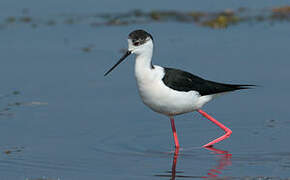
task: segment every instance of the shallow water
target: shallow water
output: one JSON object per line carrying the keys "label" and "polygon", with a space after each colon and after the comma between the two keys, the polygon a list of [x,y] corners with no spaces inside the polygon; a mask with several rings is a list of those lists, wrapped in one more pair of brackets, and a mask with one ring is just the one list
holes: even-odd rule
{"label": "shallow water", "polygon": [[[284,178],[290,178],[290,145],[288,140],[290,128],[290,114],[288,108],[290,71],[289,70],[289,49],[290,23],[277,23],[241,24],[227,29],[215,30],[194,25],[174,22],[165,23],[138,24],[126,26],[93,27],[80,23],[71,25],[63,24],[33,28],[27,25],[14,25],[1,29],[0,54],[1,63],[0,70],[0,175],[1,179],[40,179],[169,179],[174,175],[176,179],[212,177],[230,177],[235,178],[264,176]],[[196,112],[176,117],[176,125],[182,147],[175,162],[173,144],[169,120],[164,116],[155,113],[143,105],[137,92],[133,68],[133,56],[105,78],[103,73],[114,64],[122,54],[121,50],[127,48],[126,35],[136,28],[144,28],[153,34],[155,42],[154,63],[169,67],[177,67],[212,80],[231,83],[246,83],[259,85],[256,89],[237,92],[221,97],[205,106],[204,109],[233,130],[232,136],[212,149],[200,149],[202,145],[223,133]],[[0,8],[3,18],[20,14],[22,8],[29,8],[32,16],[45,16],[70,12],[104,12],[109,5],[107,1],[103,1],[104,10],[92,1],[81,4],[74,2],[68,5],[64,3],[53,9],[56,0],[49,4],[40,4],[35,1],[29,1],[25,4],[17,4],[17,8],[12,9],[12,1],[2,1]],[[262,5],[248,0],[241,4],[237,1],[226,6],[226,2],[212,4],[208,1],[200,1],[196,9],[216,9],[237,8],[241,6],[256,8]],[[120,4],[120,10],[111,2],[112,7],[108,12],[118,12],[143,7],[150,9],[148,4],[131,5]],[[165,7],[158,3],[155,8],[172,9],[191,9],[185,4],[169,4]],[[262,7],[278,5],[283,1],[268,1]]]}

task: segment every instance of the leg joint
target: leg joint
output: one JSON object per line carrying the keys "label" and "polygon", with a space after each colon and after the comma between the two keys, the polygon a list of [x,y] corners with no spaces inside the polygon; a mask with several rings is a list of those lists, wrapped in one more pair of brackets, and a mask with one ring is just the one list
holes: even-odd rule
{"label": "leg joint", "polygon": [[228,129],[226,133],[227,138],[228,137],[232,134],[232,130]]}

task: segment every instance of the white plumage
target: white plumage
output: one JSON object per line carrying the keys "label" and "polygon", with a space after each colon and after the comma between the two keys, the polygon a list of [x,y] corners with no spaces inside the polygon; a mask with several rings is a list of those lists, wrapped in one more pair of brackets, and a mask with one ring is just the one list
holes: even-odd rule
{"label": "white plumage", "polygon": [[196,91],[190,91],[186,92],[182,91],[177,91],[166,86],[162,80],[165,74],[164,68],[156,65],[153,65],[154,68],[151,67],[151,61],[153,53],[153,43],[151,39],[144,44],[139,48],[133,47],[131,40],[129,40],[129,50],[136,54],[135,67],[135,75],[137,82],[138,90],[143,102],[154,111],[160,113],[170,116],[191,112],[200,108],[212,99],[213,95],[202,96]]}

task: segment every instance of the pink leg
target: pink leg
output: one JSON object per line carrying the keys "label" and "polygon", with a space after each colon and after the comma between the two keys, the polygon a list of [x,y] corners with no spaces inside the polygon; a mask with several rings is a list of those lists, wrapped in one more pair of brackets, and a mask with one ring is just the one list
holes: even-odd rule
{"label": "pink leg", "polygon": [[181,147],[179,145],[179,144],[178,140],[175,126],[174,119],[173,117],[170,118],[172,130],[174,138],[175,146],[177,148]]}
{"label": "pink leg", "polygon": [[197,111],[206,118],[211,121],[225,131],[225,135],[222,136],[214,140],[203,146],[204,147],[209,147],[214,146],[212,145],[223,140],[229,137],[232,133],[232,131],[228,128],[209,115],[205,112],[200,109],[198,110]]}
{"label": "pink leg", "polygon": [[174,154],[172,166],[172,169],[171,174],[172,172],[171,177],[172,177],[171,180],[175,180],[176,174],[176,166],[179,152],[179,148],[176,148]]}

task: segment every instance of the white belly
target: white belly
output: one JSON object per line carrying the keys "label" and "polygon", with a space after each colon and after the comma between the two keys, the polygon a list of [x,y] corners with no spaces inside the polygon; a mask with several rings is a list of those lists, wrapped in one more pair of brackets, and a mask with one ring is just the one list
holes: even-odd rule
{"label": "white belly", "polygon": [[191,112],[200,108],[207,102],[211,100],[213,96],[201,96],[195,91],[183,92],[174,90],[168,87],[163,83],[162,78],[164,75],[163,69],[159,66],[155,66],[155,67],[150,73],[150,75],[143,72],[142,75],[137,73],[136,72],[136,76],[139,93],[144,103],[154,111],[160,113],[170,116]]}

